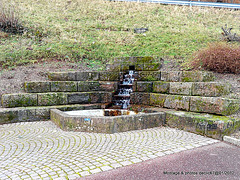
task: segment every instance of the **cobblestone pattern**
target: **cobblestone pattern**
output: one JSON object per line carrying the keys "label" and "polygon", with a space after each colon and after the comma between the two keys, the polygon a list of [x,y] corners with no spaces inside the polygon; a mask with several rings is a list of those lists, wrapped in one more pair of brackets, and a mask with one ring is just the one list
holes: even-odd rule
{"label": "cobblestone pattern", "polygon": [[127,132],[123,133],[107,134],[86,133],[78,132],[66,132],[59,129],[51,121],[44,121],[40,122],[30,122],[10,124],[0,125],[0,180],[10,179],[15,180],[36,180],[40,179],[47,180],[52,179],[56,180],[71,179],[105,171],[124,166],[140,162],[157,157],[166,155],[214,143],[219,141],[198,135],[170,128],[157,128]]}

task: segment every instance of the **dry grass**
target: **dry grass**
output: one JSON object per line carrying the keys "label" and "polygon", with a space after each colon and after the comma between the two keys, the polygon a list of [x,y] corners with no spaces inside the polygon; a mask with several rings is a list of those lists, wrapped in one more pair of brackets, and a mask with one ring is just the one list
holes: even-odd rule
{"label": "dry grass", "polygon": [[[84,62],[82,61],[97,60],[103,61],[108,58],[119,56],[165,56],[178,59],[187,59],[195,51],[205,46],[208,42],[220,41],[221,33],[221,27],[226,24],[238,29],[240,17],[238,11],[223,9],[165,5],[145,3],[113,2],[98,0],[37,0],[13,0],[20,12],[20,17],[24,25],[29,31],[22,36],[14,36],[1,42],[0,51],[0,63],[6,66],[10,66],[27,62],[32,59],[46,58],[53,57],[66,60]],[[144,34],[134,34],[133,28],[147,27],[150,29]]]}
{"label": "dry grass", "polygon": [[2,0],[1,2],[0,0],[0,30],[4,32],[16,34],[20,33],[19,34],[23,33],[24,28],[23,27],[20,22],[18,16],[18,10],[16,10],[13,2],[9,1]]}

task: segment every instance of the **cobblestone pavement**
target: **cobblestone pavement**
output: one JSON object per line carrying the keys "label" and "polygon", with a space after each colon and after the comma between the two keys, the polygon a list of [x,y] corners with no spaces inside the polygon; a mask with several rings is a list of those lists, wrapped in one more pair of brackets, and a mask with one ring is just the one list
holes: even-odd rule
{"label": "cobblestone pavement", "polygon": [[214,143],[220,141],[194,134],[178,130],[164,127],[120,133],[110,134],[83,133],[81,132],[65,132],[58,128],[51,121],[44,121],[40,122],[33,122],[10,124],[0,125],[0,180],[11,179],[16,180],[21,179],[26,180],[31,179],[35,180],[40,179],[46,180],[51,179],[73,179],[84,176],[140,162],[157,157],[166,155]]}

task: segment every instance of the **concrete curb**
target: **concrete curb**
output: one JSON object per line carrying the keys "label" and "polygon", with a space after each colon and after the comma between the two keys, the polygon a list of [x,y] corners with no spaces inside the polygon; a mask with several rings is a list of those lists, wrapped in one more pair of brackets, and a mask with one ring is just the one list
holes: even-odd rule
{"label": "concrete curb", "polygon": [[240,147],[240,139],[238,139],[228,136],[224,136],[223,139],[223,141],[228,142],[232,144],[236,145]]}

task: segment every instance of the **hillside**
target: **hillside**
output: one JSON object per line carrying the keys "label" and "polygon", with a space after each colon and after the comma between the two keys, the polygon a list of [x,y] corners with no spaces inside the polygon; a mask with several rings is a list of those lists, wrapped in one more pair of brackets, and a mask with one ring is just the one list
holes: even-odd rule
{"label": "hillside", "polygon": [[[240,18],[239,11],[225,9],[194,7],[176,6],[145,3],[117,2],[112,2],[100,0],[56,0],[52,1],[46,0],[10,0],[12,1],[3,0],[2,11],[5,6],[5,12],[11,11],[19,21],[21,26],[25,28],[25,32],[21,35],[18,34],[14,35],[0,33],[0,62],[1,68],[11,67],[28,63],[34,63],[51,59],[57,59],[66,61],[91,64],[93,66],[104,63],[106,59],[122,56],[152,56],[167,57],[173,59],[181,63],[189,59],[194,52],[201,48],[206,46],[209,42],[222,41],[221,28],[226,24],[234,29],[233,31],[239,33],[238,27]],[[134,33],[134,28],[143,28],[148,28],[147,33],[138,34]]]}

